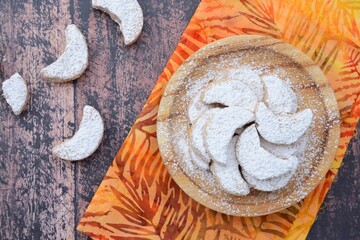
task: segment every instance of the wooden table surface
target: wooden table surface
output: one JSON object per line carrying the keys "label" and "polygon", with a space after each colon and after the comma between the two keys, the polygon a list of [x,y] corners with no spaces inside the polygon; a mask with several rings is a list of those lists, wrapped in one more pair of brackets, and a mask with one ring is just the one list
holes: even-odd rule
{"label": "wooden table surface", "polygon": [[[12,114],[4,98],[0,98],[0,239],[86,239],[85,235],[76,231],[75,228],[114,157],[177,43],[182,33],[200,0],[185,1],[167,0],[139,0],[144,12],[145,20],[144,29],[137,43],[125,48],[119,27],[108,16],[91,8],[90,0],[64,0],[60,1],[42,0],[0,0],[0,78],[2,82],[16,72],[20,72],[28,84],[31,96],[27,111],[18,117]],[[357,186],[360,174],[360,135],[350,145],[344,164],[323,205],[318,218],[310,232],[309,239],[359,239],[359,201],[360,190]],[[74,22],[84,34],[88,41],[90,52],[90,64],[84,75],[73,83],[59,85],[47,83],[39,78],[40,69],[52,62],[61,54],[64,48],[64,32],[66,25]],[[73,135],[77,128],[82,115],[82,109],[87,103],[98,109],[104,118],[106,130],[104,139],[98,151],[85,161],[74,163],[64,161],[52,156],[51,149],[53,145]]]}

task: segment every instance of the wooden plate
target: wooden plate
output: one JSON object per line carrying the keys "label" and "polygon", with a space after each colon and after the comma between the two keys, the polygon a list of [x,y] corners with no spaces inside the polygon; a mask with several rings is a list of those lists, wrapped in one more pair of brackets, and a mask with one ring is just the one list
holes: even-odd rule
{"label": "wooden plate", "polygon": [[[323,73],[310,58],[290,45],[269,37],[244,35],[223,39],[208,45],[194,54],[179,67],[167,86],[160,104],[157,122],[157,134],[159,147],[163,161],[170,173],[181,189],[198,202],[207,207],[226,214],[241,216],[253,216],[264,215],[284,209],[301,200],[316,187],[319,182],[326,174],[335,155],[340,135],[339,114],[336,99],[327,79]],[[266,69],[266,73],[276,73],[281,78],[289,81],[298,98],[299,110],[311,108],[314,114],[314,120],[309,132],[309,141],[302,161],[295,175],[285,187],[273,192],[263,192],[252,189],[249,195],[242,197],[232,195],[225,192],[218,186],[210,171],[206,171],[196,168],[192,163],[187,142],[190,125],[187,115],[187,109],[192,98],[202,89],[214,80],[218,80],[227,73],[244,65],[256,68]]]}

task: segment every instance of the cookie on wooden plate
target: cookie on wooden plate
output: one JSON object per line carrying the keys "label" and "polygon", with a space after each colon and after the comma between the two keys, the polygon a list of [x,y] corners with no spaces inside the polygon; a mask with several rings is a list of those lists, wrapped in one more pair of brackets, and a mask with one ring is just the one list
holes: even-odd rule
{"label": "cookie on wooden plate", "polygon": [[[188,58],[173,75],[164,92],[159,108],[157,120],[157,135],[160,152],[164,163],[175,181],[189,196],[207,207],[226,214],[240,216],[255,216],[264,215],[284,209],[299,201],[312,191],[327,172],[334,157],[338,144],[340,132],[339,113],[335,96],[326,77],[315,63],[303,53],[290,45],[270,37],[245,35],[223,39],[210,44],[201,49]],[[189,120],[189,107],[200,105],[197,118],[201,118],[202,112],[218,108],[224,112],[228,111],[224,99],[228,103],[234,100],[225,94],[231,91],[220,93],[222,104],[213,106],[212,102],[198,102],[194,100],[215,82],[228,79],[238,79],[257,93],[257,101],[254,113],[255,118],[243,126],[239,123],[244,119],[238,119],[228,132],[215,129],[226,129],[229,122],[226,117],[215,123],[205,136],[204,142],[212,164],[216,162],[224,167],[228,167],[226,163],[226,152],[221,150],[219,155],[213,153],[211,149],[224,149],[235,135],[240,137],[249,127],[254,126],[260,142],[258,148],[248,148],[254,152],[236,156],[243,176],[250,188],[250,192],[240,196],[227,191],[217,175],[216,176],[208,169],[195,168],[191,162],[188,139],[194,122]],[[247,160],[242,158],[256,154],[255,150],[260,148],[282,164],[276,167],[267,163],[262,165],[279,171],[266,171],[262,169],[249,173],[240,165],[247,164]],[[287,132],[281,123],[273,133],[270,128],[287,118],[289,124]],[[287,166],[286,159],[296,159],[295,163]],[[214,113],[206,120],[210,122],[218,117]],[[235,114],[230,110],[227,115]]]}

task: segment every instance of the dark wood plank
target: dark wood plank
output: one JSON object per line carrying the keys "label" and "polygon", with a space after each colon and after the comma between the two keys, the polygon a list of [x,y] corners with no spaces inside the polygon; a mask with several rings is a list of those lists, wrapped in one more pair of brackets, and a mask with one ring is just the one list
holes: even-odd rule
{"label": "dark wood plank", "polygon": [[[77,175],[77,181],[78,193],[76,203],[76,221],[79,221],[94,193],[100,183],[115,155],[129,131],[166,63],[176,46],[181,35],[198,4],[199,0],[188,3],[184,1],[145,0],[139,2],[144,12],[144,30],[136,43],[129,47],[124,47],[122,35],[117,24],[110,19],[107,15],[99,11],[94,11],[86,4],[79,1],[75,3],[75,21],[86,34],[91,51],[89,69],[85,74],[84,78],[77,81],[76,88],[77,109],[81,109],[86,104],[91,104],[99,109],[105,121],[106,131],[104,140],[99,150],[89,159],[78,164]],[[77,232],[77,238],[81,239],[85,237],[82,233]],[[78,110],[77,117],[81,117],[81,110]]]}
{"label": "dark wood plank", "polygon": [[1,152],[0,210],[1,227],[0,232],[1,239],[41,239],[72,236],[75,223],[73,215],[75,209],[73,203],[75,190],[74,179],[74,164],[56,159],[51,154],[51,147],[54,143],[72,135],[74,131],[74,85],[57,85],[49,84],[38,78],[38,71],[45,65],[50,63],[62,52],[65,45],[63,35],[65,27],[70,21],[68,2],[64,1],[53,2],[49,0],[43,1],[13,1],[5,0],[1,2],[0,18],[2,45],[3,54],[6,60],[1,62],[3,79],[7,78],[17,71],[25,78],[32,93],[27,112],[18,117],[10,113],[9,108],[2,97],[0,106],[1,118]]}
{"label": "dark wood plank", "polygon": [[[200,0],[185,1],[165,0],[139,0],[144,12],[145,20],[144,31],[135,45],[125,48],[119,28],[107,15],[91,8],[90,1],[70,0],[59,1],[41,0],[1,0],[0,5],[0,77],[2,81],[18,70],[27,81],[32,93],[28,111],[19,117],[11,115],[3,97],[0,101],[0,239],[86,239],[86,236],[76,231],[75,228],[112,160],[125,137],[172,52]],[[309,236],[310,239],[356,239],[360,234],[358,227],[359,219],[359,206],[355,199],[359,199],[359,189],[355,186],[359,180],[360,136],[352,142],[351,150],[330,192],[324,207]],[[38,78],[38,72],[44,66],[52,62],[64,50],[64,29],[68,23],[76,23],[87,38],[90,50],[90,66],[83,76],[73,84],[56,85],[47,83]],[[100,110],[105,122],[106,131],[104,140],[98,151],[86,161],[71,163],[55,158],[51,155],[51,147],[74,133],[82,115],[82,109],[87,103]]]}
{"label": "dark wood plank", "polygon": [[308,236],[309,240],[325,239],[330,240],[353,240],[360,239],[360,206],[359,202],[360,198],[360,190],[359,186],[360,176],[360,121],[357,127],[357,132],[356,136],[349,145],[346,157],[344,159],[343,164],[330,189],[319,212],[318,217],[313,226]]}
{"label": "dark wood plank", "polygon": [[[4,0],[0,4],[1,59],[1,80],[9,77],[18,70],[27,81],[31,92],[31,99],[28,110],[19,117],[12,116],[3,97],[0,102],[1,122],[0,142],[1,146],[0,163],[0,239],[36,239],[49,238],[70,239],[87,237],[75,231],[76,225],[87,206],[117,151],[141,109],[148,95],[176,45],[199,1],[188,3],[181,1],[139,1],[144,10],[145,22],[144,31],[136,44],[125,48],[119,27],[107,15],[91,8],[90,1],[62,1],[56,4],[49,1],[16,1]],[[83,76],[73,84],[56,85],[47,83],[38,78],[38,73],[41,68],[56,59],[64,49],[64,29],[69,22],[77,24],[88,40],[90,52],[90,66]],[[51,156],[51,146],[74,134],[82,115],[82,109],[87,103],[99,109],[105,120],[106,132],[104,141],[98,151],[86,161],[75,163],[66,162]]]}

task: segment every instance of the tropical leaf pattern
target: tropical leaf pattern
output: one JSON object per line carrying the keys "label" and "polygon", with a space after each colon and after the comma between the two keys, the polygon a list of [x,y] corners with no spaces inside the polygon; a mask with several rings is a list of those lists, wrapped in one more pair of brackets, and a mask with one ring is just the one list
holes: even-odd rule
{"label": "tropical leaf pattern", "polygon": [[[329,188],[340,167],[349,142],[353,136],[360,114],[360,1],[331,0],[327,1],[317,0],[203,0],[200,4],[184,33],[174,53],[166,66],[142,111],[117,155],[79,224],[78,229],[94,239],[254,239],[305,239]],[[194,201],[183,192],[171,178],[160,157],[156,137],[156,121],[158,106],[165,87],[175,70],[193,53],[205,45],[222,38],[242,34],[257,34],[275,37],[293,45],[311,57],[326,74],[337,98],[342,120],[340,145],[330,170],[315,190],[299,203],[282,211],[262,217],[235,217],[221,214],[206,208]]]}

